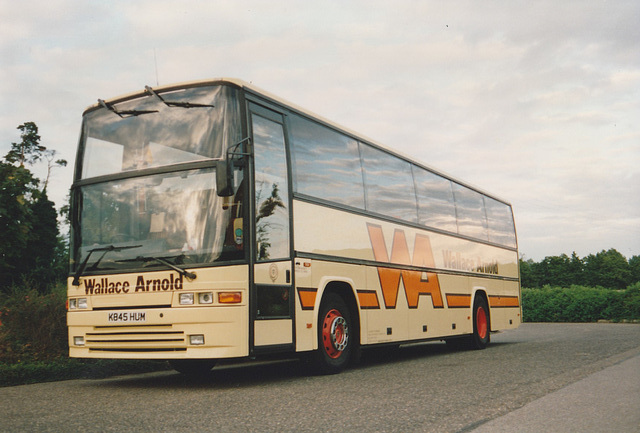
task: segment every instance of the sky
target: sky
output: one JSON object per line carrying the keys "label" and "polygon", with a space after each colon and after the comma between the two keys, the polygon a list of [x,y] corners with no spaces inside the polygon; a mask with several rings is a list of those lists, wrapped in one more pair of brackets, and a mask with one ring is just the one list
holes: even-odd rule
{"label": "sky", "polygon": [[[31,120],[38,125],[43,144],[70,164],[54,171],[48,190],[50,199],[62,207],[70,187],[83,110],[97,101],[153,86],[220,77],[237,77],[512,203],[521,257],[535,260],[575,252],[581,257],[614,248],[628,258],[640,254],[640,48],[640,2],[595,0],[487,1],[304,1],[30,0],[0,0],[0,158],[8,152],[12,143],[21,141],[17,126]],[[43,163],[33,169],[43,179],[47,169]]]}

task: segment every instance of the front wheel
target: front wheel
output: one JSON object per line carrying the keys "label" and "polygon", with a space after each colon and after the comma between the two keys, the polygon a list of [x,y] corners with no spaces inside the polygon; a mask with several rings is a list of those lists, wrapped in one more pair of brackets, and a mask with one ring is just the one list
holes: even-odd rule
{"label": "front wheel", "polygon": [[471,337],[471,343],[473,348],[478,349],[482,349],[486,348],[490,340],[490,318],[488,305],[486,299],[482,296],[478,295],[474,300],[473,315],[473,333]]}
{"label": "front wheel", "polygon": [[328,293],[322,302],[318,318],[318,329],[317,333],[318,343],[318,348],[313,355],[314,364],[317,370],[323,374],[335,374],[340,372],[347,366],[354,351],[355,342],[357,338],[354,334],[355,329],[353,325],[349,310],[343,299],[339,295],[332,293]]}

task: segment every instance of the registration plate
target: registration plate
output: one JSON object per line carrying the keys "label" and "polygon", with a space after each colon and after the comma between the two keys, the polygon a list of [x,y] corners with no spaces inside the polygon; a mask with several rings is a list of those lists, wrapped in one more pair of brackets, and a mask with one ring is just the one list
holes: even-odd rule
{"label": "registration plate", "polygon": [[146,323],[146,312],[134,311],[117,311],[108,313],[108,323]]}

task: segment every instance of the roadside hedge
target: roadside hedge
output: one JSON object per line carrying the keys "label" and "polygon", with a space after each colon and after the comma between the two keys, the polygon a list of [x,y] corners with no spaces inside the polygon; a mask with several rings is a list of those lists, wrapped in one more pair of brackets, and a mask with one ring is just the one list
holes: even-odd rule
{"label": "roadside hedge", "polygon": [[48,361],[68,355],[66,320],[66,289],[64,285],[57,285],[44,295],[33,288],[35,286],[25,282],[23,286],[15,287],[7,294],[0,294],[0,361],[6,363]]}
{"label": "roadside hedge", "polygon": [[596,322],[602,320],[614,322],[633,321],[640,320],[640,281],[624,290],[615,290],[598,287],[588,287],[573,285],[568,288],[545,286],[540,289],[522,288],[523,318],[525,322]]}
{"label": "roadside hedge", "polygon": [[7,293],[0,293],[0,386],[5,386],[77,378],[101,378],[117,375],[137,373],[167,369],[167,363],[162,361],[104,360],[85,360],[68,358],[68,351],[66,317],[66,288],[63,284],[52,287],[45,295],[31,288],[35,286],[25,282],[20,286],[15,286]]}

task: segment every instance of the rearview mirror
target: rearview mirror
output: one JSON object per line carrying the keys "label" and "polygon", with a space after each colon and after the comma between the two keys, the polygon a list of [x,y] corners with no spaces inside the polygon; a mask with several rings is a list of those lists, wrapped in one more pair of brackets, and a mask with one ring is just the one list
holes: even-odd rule
{"label": "rearview mirror", "polygon": [[[216,166],[216,183],[217,195],[223,197],[228,197],[233,196],[235,192],[234,178],[234,168],[237,164],[234,164],[234,157],[250,156],[250,152],[245,153],[236,151],[246,142],[248,147],[251,142],[250,137],[247,137],[231,146],[226,151],[222,160],[217,161]],[[238,160],[238,164],[241,168],[244,164]]]}
{"label": "rearview mirror", "polygon": [[216,162],[216,185],[217,195],[223,197],[228,197],[234,195],[234,184],[233,161],[227,158]]}

